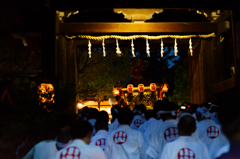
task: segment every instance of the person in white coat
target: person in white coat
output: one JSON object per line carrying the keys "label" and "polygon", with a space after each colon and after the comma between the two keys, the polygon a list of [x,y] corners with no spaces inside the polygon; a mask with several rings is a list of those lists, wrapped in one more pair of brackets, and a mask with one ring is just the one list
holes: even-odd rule
{"label": "person in white coat", "polygon": [[85,121],[77,121],[72,125],[71,130],[71,135],[74,140],[73,141],[71,144],[57,152],[56,156],[55,154],[55,159],[100,159],[106,159],[103,151],[100,147],[96,146],[89,145],[91,137],[92,132],[93,130],[92,126],[89,122]]}
{"label": "person in white coat", "polygon": [[194,133],[196,129],[196,122],[194,118],[190,115],[186,115],[182,117],[181,117],[177,126],[177,127],[179,131],[179,138],[174,141],[170,143],[167,143],[164,148],[161,157],[161,159],[210,159],[209,153],[207,148],[205,144],[201,142],[196,140],[192,137],[192,133]]}
{"label": "person in white coat", "polygon": [[106,122],[100,121],[102,120],[97,120],[95,124],[95,128],[96,132],[95,137],[94,135],[91,139],[90,145],[93,145],[101,147],[104,152],[105,150],[106,142],[108,135],[108,123]]}
{"label": "person in white coat", "polygon": [[27,154],[23,159],[49,159],[54,158],[54,157],[59,150],[69,145],[72,141],[70,138],[70,133],[68,132],[63,132],[58,136],[57,136],[55,140],[45,140],[40,142],[33,147]]}
{"label": "person in white coat", "polygon": [[159,124],[159,125],[155,130],[150,137],[150,140],[149,145],[147,149],[147,155],[151,156],[153,159],[157,159],[161,157],[161,154],[163,149],[166,144],[175,140],[179,137],[178,133],[176,115],[177,106],[173,103],[169,102],[165,102],[162,107],[162,111],[160,111],[160,115],[163,121],[163,123]]}
{"label": "person in white coat", "polygon": [[195,133],[199,140],[206,144],[207,147],[210,155],[211,159],[215,159],[214,158],[220,149],[224,146],[229,144],[229,142],[225,135],[223,134],[221,129],[221,125],[216,124],[213,120],[207,119],[203,116],[199,114],[197,114],[197,120],[198,120],[196,132]]}
{"label": "person in white coat", "polygon": [[133,109],[134,117],[130,126],[132,129],[138,130],[139,127],[146,122],[146,120],[142,118],[143,109],[142,106],[138,105],[135,105]]}
{"label": "person in white coat", "polygon": [[131,124],[133,118],[133,114],[131,110],[129,108],[125,107],[119,111],[118,118],[118,120],[120,124],[118,129],[111,132],[107,139],[106,147],[105,152],[107,159],[146,159],[146,143],[142,134],[140,131],[130,128],[130,124]]}
{"label": "person in white coat", "polygon": [[119,127],[119,123],[117,117],[118,117],[118,113],[121,108],[119,105],[114,105],[111,109],[112,119],[111,120],[111,124],[109,126],[109,130],[108,131],[109,133],[113,131],[114,130],[115,130]]}

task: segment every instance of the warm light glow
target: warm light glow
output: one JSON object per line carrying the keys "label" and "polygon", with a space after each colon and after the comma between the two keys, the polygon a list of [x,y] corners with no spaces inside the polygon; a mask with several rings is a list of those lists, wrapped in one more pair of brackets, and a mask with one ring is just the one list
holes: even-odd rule
{"label": "warm light glow", "polygon": [[114,105],[116,101],[116,99],[114,98],[109,98],[109,103],[110,105]]}
{"label": "warm light glow", "polygon": [[164,84],[163,89],[162,87],[162,92],[168,92],[168,84]]}
{"label": "warm light glow", "polygon": [[115,96],[119,96],[120,92],[118,89],[119,88],[113,88],[113,95]]}
{"label": "warm light glow", "polygon": [[78,103],[78,107],[79,109],[83,108],[83,105],[80,103]]}
{"label": "warm light glow", "polygon": [[38,85],[38,90],[40,103],[43,103],[50,102],[54,103],[54,99],[53,97],[55,96],[53,92],[54,90],[54,88],[52,84],[48,83],[42,83],[39,87]]}

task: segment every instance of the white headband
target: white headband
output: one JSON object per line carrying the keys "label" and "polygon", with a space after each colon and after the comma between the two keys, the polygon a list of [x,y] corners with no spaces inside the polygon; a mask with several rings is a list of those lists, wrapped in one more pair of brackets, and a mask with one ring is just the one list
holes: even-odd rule
{"label": "white headband", "polygon": [[175,116],[177,114],[175,112],[177,111],[175,110],[171,111],[160,111],[157,113],[158,115],[162,114],[171,113],[172,116]]}

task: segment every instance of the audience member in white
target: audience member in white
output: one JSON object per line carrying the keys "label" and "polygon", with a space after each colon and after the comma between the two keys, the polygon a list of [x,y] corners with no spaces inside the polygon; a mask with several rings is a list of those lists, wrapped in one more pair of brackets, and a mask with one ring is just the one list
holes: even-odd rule
{"label": "audience member in white", "polygon": [[222,133],[221,126],[215,123],[213,120],[207,119],[203,116],[198,113],[197,116],[198,123],[197,124],[197,128],[195,133],[196,135],[199,139],[201,141],[207,146],[211,159],[215,159],[214,158],[220,149],[224,146],[229,144],[229,142],[225,135]]}
{"label": "audience member in white", "polygon": [[161,159],[210,159],[209,153],[207,148],[205,144],[192,138],[192,133],[194,133],[196,129],[196,123],[195,118],[190,115],[186,115],[182,117],[181,117],[177,126],[179,133],[179,138],[174,141],[170,143],[167,143],[164,148],[161,157]]}
{"label": "audience member in white", "polygon": [[134,117],[130,126],[132,129],[138,130],[138,129],[142,124],[146,122],[146,120],[141,117],[143,116],[141,116],[143,112],[143,110],[142,106],[138,105],[135,105],[133,109]]}
{"label": "audience member in white", "polygon": [[59,151],[57,153],[55,156],[55,159],[66,159],[70,158],[77,159],[105,159],[105,156],[103,151],[100,147],[96,146],[89,145],[91,137],[92,132],[93,130],[92,126],[89,122],[85,121],[77,121],[76,123],[75,121],[71,128],[71,135],[73,139],[74,139],[72,143]]}
{"label": "audience member in white", "polygon": [[40,142],[33,147],[23,159],[49,159],[54,158],[54,157],[58,151],[67,146],[70,144],[71,144],[72,140],[70,140],[70,133],[68,132],[64,132],[57,136],[54,142],[54,140],[45,140]]}
{"label": "audience member in white", "polygon": [[133,114],[131,110],[127,107],[123,107],[119,112],[118,116],[118,120],[120,124],[118,129],[111,132],[109,136],[108,137],[106,146],[105,153],[108,159],[146,159],[146,141],[145,141],[141,132],[137,130],[130,128],[130,124],[131,124],[133,118]]}
{"label": "audience member in white", "polygon": [[104,152],[105,150],[106,142],[108,135],[108,123],[100,120],[97,120],[95,124],[95,128],[96,132],[95,137],[94,135],[91,139],[90,145],[93,145],[101,147],[103,150]]}
{"label": "audience member in white", "polygon": [[157,159],[161,157],[161,154],[163,149],[166,144],[173,141],[177,139],[179,135],[178,134],[177,124],[178,122],[176,120],[176,116],[175,112],[176,112],[178,105],[177,107],[174,103],[168,102],[163,102],[162,105],[160,113],[161,118],[163,121],[163,123],[159,124],[159,125],[155,130],[150,137],[150,140],[149,145],[147,149],[147,155],[151,156],[153,159]]}

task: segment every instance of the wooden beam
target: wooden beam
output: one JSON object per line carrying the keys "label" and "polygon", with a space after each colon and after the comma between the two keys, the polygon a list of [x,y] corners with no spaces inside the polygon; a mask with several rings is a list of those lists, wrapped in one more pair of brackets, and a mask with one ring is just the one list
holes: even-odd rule
{"label": "wooden beam", "polygon": [[213,94],[217,94],[223,92],[232,88],[236,87],[236,81],[235,77],[231,77],[233,78],[228,79],[217,84],[213,85]]}
{"label": "wooden beam", "polygon": [[230,22],[228,21],[224,21],[223,23],[218,26],[218,30],[217,35],[219,35],[226,32],[230,29]]}
{"label": "wooden beam", "polygon": [[60,33],[66,34],[67,33],[83,34],[96,33],[149,33],[163,33],[167,34],[172,33],[182,33],[186,34],[191,33],[200,33],[198,34],[217,32],[217,27],[216,23],[202,22],[165,22],[163,23],[64,23],[60,24]]}

